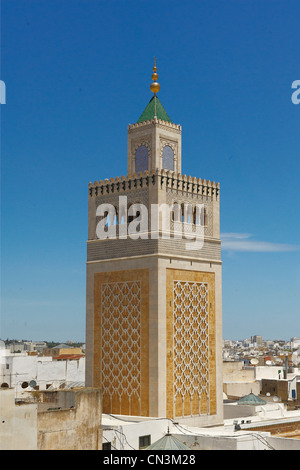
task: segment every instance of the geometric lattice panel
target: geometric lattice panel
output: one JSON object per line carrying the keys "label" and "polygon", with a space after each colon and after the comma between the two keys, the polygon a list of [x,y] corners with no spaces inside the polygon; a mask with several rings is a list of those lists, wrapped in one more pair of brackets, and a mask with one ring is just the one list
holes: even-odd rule
{"label": "geometric lattice panel", "polygon": [[[174,403],[182,402],[180,415],[182,416],[203,414],[203,407],[201,407],[201,402],[209,403],[209,297],[208,284],[204,282],[191,282],[179,280],[173,280],[173,355],[173,391]],[[209,409],[205,406],[205,414],[208,414]],[[174,405],[174,416],[179,416],[175,409]]]}
{"label": "geometric lattice panel", "polygon": [[125,396],[129,398],[129,415],[132,399],[140,401],[141,397],[141,285],[140,281],[126,281],[122,282],[101,283],[101,383],[103,394],[111,397],[118,396],[120,400]]}
{"label": "geometric lattice panel", "polygon": [[107,413],[144,416],[149,416],[149,270],[144,268],[130,269],[94,272],[93,299],[94,314],[92,327],[87,334],[93,333],[92,373],[92,386],[101,388],[103,397],[102,402],[102,412]]}
{"label": "geometric lattice panel", "polygon": [[182,269],[166,268],[166,275],[166,413],[167,417],[172,419],[176,418],[203,417],[203,422],[208,423],[217,413],[217,391],[218,381],[217,370],[218,365],[216,361],[219,344],[218,329],[220,325],[216,316],[216,300],[220,300],[216,291],[216,273],[197,269],[188,269]]}

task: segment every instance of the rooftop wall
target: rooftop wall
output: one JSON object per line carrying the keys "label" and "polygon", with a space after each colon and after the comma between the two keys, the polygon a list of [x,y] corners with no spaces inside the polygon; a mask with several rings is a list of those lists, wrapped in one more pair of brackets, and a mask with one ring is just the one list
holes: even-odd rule
{"label": "rooftop wall", "polygon": [[1,419],[0,426],[0,450],[37,450],[37,404],[15,405],[15,389],[0,389],[0,415]]}
{"label": "rooftop wall", "polygon": [[38,450],[101,450],[102,446],[102,440],[101,417],[102,413],[101,394],[99,389],[88,388],[88,389],[65,391],[43,392],[43,399],[49,399],[54,406],[50,407],[47,411],[42,411],[38,413]]}

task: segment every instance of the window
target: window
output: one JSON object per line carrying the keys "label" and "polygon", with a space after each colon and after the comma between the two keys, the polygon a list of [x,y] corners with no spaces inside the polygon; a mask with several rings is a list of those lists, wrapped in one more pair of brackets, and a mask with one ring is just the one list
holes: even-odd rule
{"label": "window", "polygon": [[186,222],[189,224],[193,223],[193,209],[191,204],[186,204]]}
{"label": "window", "polygon": [[185,206],[183,202],[181,205],[181,222],[185,222],[186,220]]}
{"label": "window", "polygon": [[135,202],[132,204],[128,205],[128,223],[132,222],[134,220],[139,221],[137,220],[141,220],[142,216],[141,217],[141,212],[139,209],[141,205],[141,203],[139,202]]}
{"label": "window", "polygon": [[166,145],[163,149],[163,153],[162,168],[165,169],[174,171],[174,153],[172,148],[168,145]]}
{"label": "window", "polygon": [[115,208],[115,214],[113,222],[114,225],[118,225],[118,210],[119,209]]}
{"label": "window", "polygon": [[117,210],[113,205],[110,210],[109,208],[109,211],[105,211],[103,215],[103,219],[105,222],[105,224],[104,231],[108,231],[108,227],[112,226],[113,225],[118,225],[118,214]]}
{"label": "window", "polygon": [[143,172],[147,170],[148,170],[148,150],[146,146],[142,145],[140,146],[139,146],[136,152],[135,159],[135,171],[136,173]]}
{"label": "window", "polygon": [[201,210],[198,206],[195,206],[194,210],[193,208],[193,223],[196,225],[202,225],[201,214]]}
{"label": "window", "polygon": [[139,450],[144,449],[149,446],[151,445],[151,435],[146,435],[144,436],[139,436]]}
{"label": "window", "polygon": [[207,210],[208,209],[204,208],[203,219],[203,224],[204,226],[208,226],[208,215]]}
{"label": "window", "polygon": [[172,208],[172,214],[171,212],[172,221],[176,222],[180,222],[181,220],[181,207],[179,203],[175,202],[174,201]]}
{"label": "window", "polygon": [[117,212],[117,216],[119,224],[122,224],[120,225],[127,223],[126,216],[126,206],[125,208],[123,204],[121,204],[119,209],[120,211],[118,214]]}

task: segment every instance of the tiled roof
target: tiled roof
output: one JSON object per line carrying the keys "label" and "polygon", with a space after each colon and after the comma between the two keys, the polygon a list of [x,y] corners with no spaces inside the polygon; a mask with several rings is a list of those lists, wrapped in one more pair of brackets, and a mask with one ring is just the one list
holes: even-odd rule
{"label": "tiled roof", "polygon": [[156,95],[152,97],[144,111],[140,117],[137,122],[138,123],[153,119],[156,114],[157,119],[163,120],[171,123],[172,122],[161,103],[157,96]]}
{"label": "tiled roof", "polygon": [[166,435],[152,444],[145,449],[147,450],[191,450],[186,445],[174,436],[168,433]]}
{"label": "tiled roof", "polygon": [[53,357],[53,360],[76,360],[81,359],[79,358],[86,356],[83,354],[61,354],[61,355]]}
{"label": "tiled roof", "polygon": [[250,394],[243,397],[240,400],[239,399],[237,403],[243,405],[254,405],[254,406],[266,404],[266,401],[255,395],[251,392]]}

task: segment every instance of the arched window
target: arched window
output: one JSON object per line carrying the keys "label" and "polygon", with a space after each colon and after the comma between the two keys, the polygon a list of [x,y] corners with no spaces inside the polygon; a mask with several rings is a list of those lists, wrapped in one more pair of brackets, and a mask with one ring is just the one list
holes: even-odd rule
{"label": "arched window", "polygon": [[113,223],[114,225],[118,225],[118,209],[119,208],[115,207],[115,214],[113,219]]}
{"label": "arched window", "polygon": [[105,227],[104,230],[107,231],[110,226],[114,225],[118,225],[118,215],[117,208],[116,208],[112,206],[111,210],[105,211],[103,215],[103,219],[105,223]]}
{"label": "arched window", "polygon": [[147,170],[148,170],[148,150],[146,146],[142,145],[138,147],[138,148],[135,155],[135,171],[136,173],[143,172]]}
{"label": "arched window", "polygon": [[196,205],[193,209],[193,224],[198,225],[199,223],[199,218],[197,210],[197,206]]}
{"label": "arched window", "polygon": [[119,205],[119,209],[117,214],[118,222],[120,225],[125,224],[127,224],[127,215],[128,207],[126,207],[126,203],[120,203]]}
{"label": "arched window", "polygon": [[162,157],[163,155],[162,164],[162,168],[165,169],[169,170],[174,171],[174,152],[172,148],[168,145],[167,145],[163,148],[163,152]]}
{"label": "arched window", "polygon": [[109,212],[107,211],[105,211],[104,214],[103,219],[105,222],[105,230],[106,232],[107,228],[110,224]]}
{"label": "arched window", "polygon": [[204,209],[200,203],[200,205],[196,204],[193,210],[193,223],[196,225],[203,225],[204,223]]}
{"label": "arched window", "polygon": [[203,211],[203,224],[204,226],[208,226],[208,213],[206,208],[204,208]]}
{"label": "arched window", "polygon": [[197,225],[208,226],[208,213],[206,208],[201,205],[197,205],[193,208],[192,213],[192,220],[193,224]]}
{"label": "arched window", "polygon": [[193,208],[191,204],[185,204],[185,210],[186,214],[185,217],[185,222],[191,224],[193,223]]}
{"label": "arched window", "polygon": [[172,221],[176,222],[180,222],[181,220],[181,207],[179,203],[175,202],[174,202],[172,206],[171,219]]}
{"label": "arched window", "polygon": [[181,205],[181,222],[186,222],[186,215],[185,206],[183,202]]}

